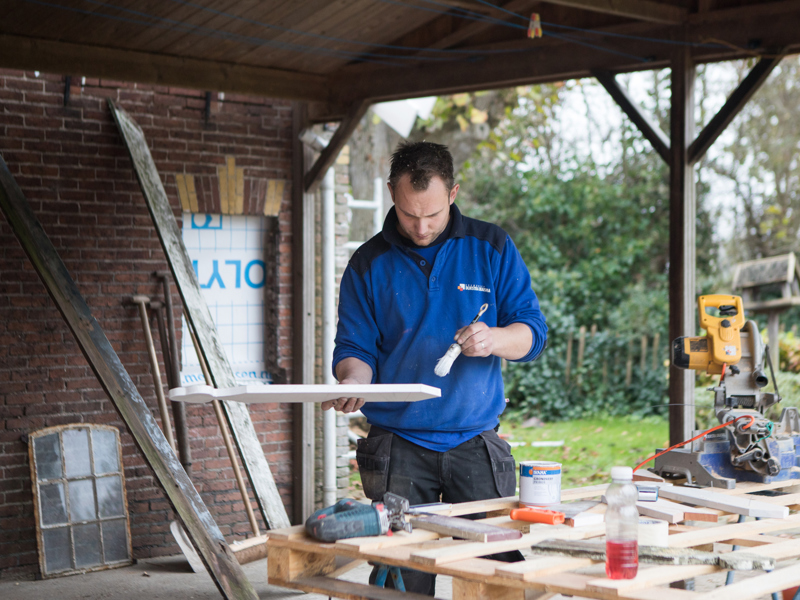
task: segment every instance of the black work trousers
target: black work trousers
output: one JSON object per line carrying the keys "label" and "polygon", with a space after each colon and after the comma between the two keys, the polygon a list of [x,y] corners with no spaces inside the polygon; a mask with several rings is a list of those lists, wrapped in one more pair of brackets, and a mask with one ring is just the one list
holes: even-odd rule
{"label": "black work trousers", "polygon": [[[358,441],[357,458],[365,495],[373,501],[380,501],[387,491],[406,497],[411,505],[437,502],[456,503],[502,497],[513,496],[516,490],[516,469],[509,445],[497,435],[496,430],[488,430],[446,452],[432,451],[376,426],[372,426],[367,438]],[[403,568],[402,575],[406,590],[433,596],[435,592],[435,575]],[[519,551],[511,551],[485,557],[509,563],[524,559]],[[369,582],[374,583],[377,569],[374,569]],[[481,514],[470,518],[481,518]]]}

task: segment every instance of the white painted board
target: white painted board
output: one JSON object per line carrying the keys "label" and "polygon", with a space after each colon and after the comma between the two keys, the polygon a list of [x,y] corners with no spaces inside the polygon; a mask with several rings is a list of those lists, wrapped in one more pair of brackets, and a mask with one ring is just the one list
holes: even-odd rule
{"label": "white painted board", "polygon": [[702,489],[668,485],[659,487],[659,496],[667,499],[725,511],[746,516],[785,519],[789,513],[788,507],[775,505],[760,501],[744,495],[732,496],[715,492],[707,488]]}
{"label": "white painted board", "polygon": [[289,402],[321,402],[346,397],[362,398],[367,402],[412,402],[441,397],[441,389],[421,384],[386,384],[352,385],[321,384],[319,385],[244,385],[220,389],[205,385],[200,385],[175,388],[169,391],[170,400],[191,403],[208,403],[214,399],[240,402],[250,404]]}

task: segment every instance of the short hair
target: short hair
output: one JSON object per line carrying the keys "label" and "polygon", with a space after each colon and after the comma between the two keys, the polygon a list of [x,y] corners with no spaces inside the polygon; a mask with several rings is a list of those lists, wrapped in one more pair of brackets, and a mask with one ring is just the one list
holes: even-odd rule
{"label": "short hair", "polygon": [[423,142],[401,142],[392,156],[390,169],[389,184],[394,188],[403,175],[409,174],[413,189],[417,191],[426,190],[433,176],[439,176],[449,191],[453,188],[455,181],[452,155],[445,145],[422,141]]}

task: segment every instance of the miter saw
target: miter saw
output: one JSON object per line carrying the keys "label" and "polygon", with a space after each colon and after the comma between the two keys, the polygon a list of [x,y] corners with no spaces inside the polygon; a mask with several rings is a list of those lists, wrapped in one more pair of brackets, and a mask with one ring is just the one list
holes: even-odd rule
{"label": "miter saw", "polygon": [[[776,424],[765,417],[767,409],[781,401],[773,368],[756,323],[745,320],[742,300],[739,296],[721,295],[705,295],[698,299],[701,326],[708,334],[701,337],[681,337],[674,340],[672,346],[672,361],[675,366],[686,369],[704,370],[709,374],[720,376],[719,383],[710,389],[714,394],[714,412],[722,427],[682,448],[672,450],[656,458],[654,471],[661,475],[684,475],[689,484],[733,489],[737,481],[769,482],[800,478],[800,459],[796,448],[800,443],[800,415],[796,407],[784,408],[780,419]],[[773,382],[774,392],[761,392],[770,382],[764,370],[766,363]],[[695,431],[693,437],[703,432]]]}

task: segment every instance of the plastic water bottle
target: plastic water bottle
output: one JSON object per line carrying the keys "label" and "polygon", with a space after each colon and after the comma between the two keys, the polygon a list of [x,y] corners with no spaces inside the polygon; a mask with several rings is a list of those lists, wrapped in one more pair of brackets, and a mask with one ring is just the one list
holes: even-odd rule
{"label": "plastic water bottle", "polygon": [[628,467],[612,467],[611,472],[612,482],[605,494],[608,507],[605,515],[606,531],[606,575],[611,579],[631,579],[636,576],[638,569],[638,525],[639,515],[636,507],[637,491],[632,482],[632,469]]}

